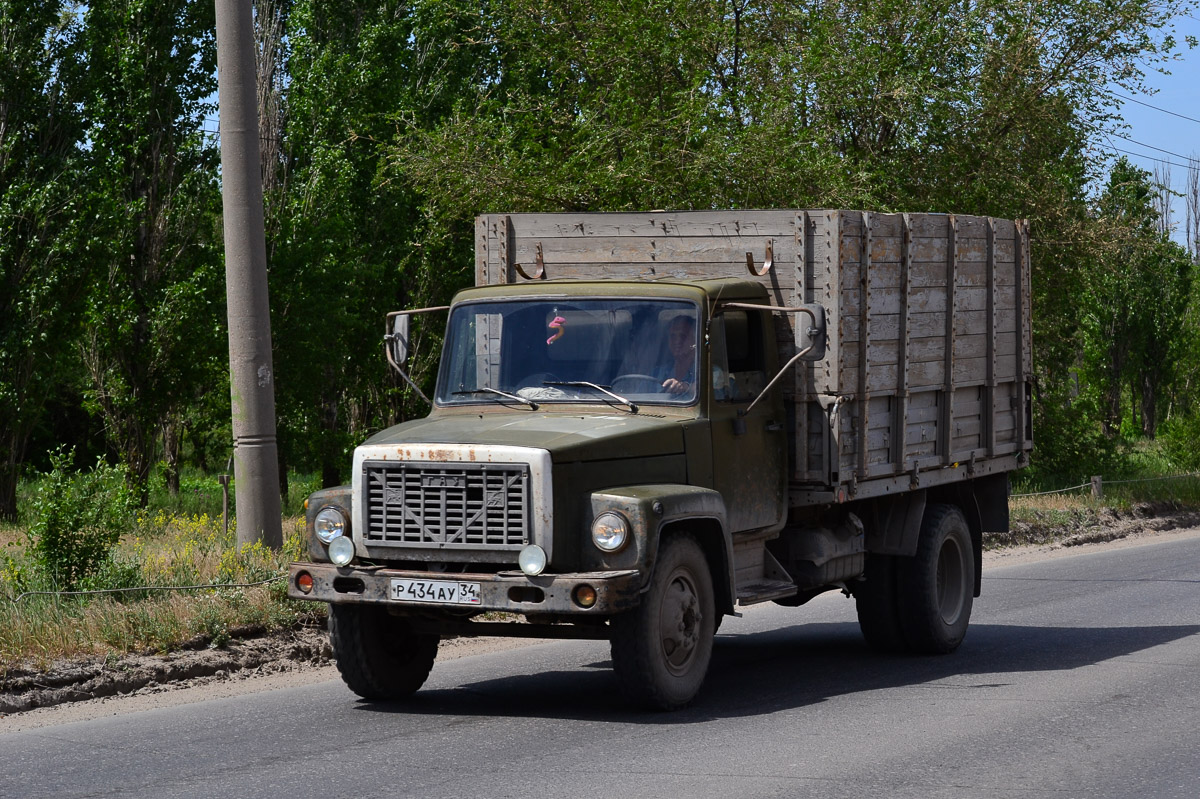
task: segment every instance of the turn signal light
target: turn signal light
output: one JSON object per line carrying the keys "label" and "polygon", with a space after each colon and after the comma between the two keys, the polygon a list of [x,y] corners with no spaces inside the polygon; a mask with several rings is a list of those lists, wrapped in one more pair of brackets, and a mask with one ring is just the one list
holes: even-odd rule
{"label": "turn signal light", "polygon": [[314,583],[312,575],[307,572],[300,572],[296,579],[296,586],[302,593],[307,594],[311,593],[313,589]]}
{"label": "turn signal light", "polygon": [[591,608],[596,604],[597,598],[597,594],[594,588],[588,585],[580,585],[574,591],[574,600],[577,605],[583,608]]}

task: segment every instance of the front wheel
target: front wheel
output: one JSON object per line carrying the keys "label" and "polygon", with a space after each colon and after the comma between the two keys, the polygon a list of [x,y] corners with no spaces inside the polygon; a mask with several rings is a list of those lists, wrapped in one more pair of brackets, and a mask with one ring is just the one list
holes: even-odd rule
{"label": "front wheel", "polygon": [[339,672],[349,688],[364,699],[385,700],[405,698],[416,692],[426,680],[436,657],[439,641],[438,636],[413,632],[407,620],[389,615],[385,609],[366,605],[330,605],[329,624],[331,643]]}
{"label": "front wheel", "polygon": [[626,693],[637,703],[651,709],[674,710],[685,706],[694,698],[703,683],[711,658],[716,619],[712,577],[701,547],[691,535],[676,535],[668,539],[661,548],[650,587],[638,608],[611,619],[611,647],[614,670]]}
{"label": "front wheel", "polygon": [[899,610],[905,638],[912,651],[924,654],[945,654],[957,648],[965,636],[972,608],[975,582],[975,563],[971,537],[966,521],[961,511],[953,505],[939,504],[926,508],[916,552],[913,557],[900,559],[897,570]]}

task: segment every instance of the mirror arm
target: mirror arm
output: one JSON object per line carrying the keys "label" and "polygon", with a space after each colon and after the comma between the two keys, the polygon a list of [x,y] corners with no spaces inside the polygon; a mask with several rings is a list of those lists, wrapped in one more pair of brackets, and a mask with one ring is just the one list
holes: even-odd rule
{"label": "mirror arm", "polygon": [[396,335],[391,332],[392,320],[398,316],[422,314],[448,310],[450,306],[437,306],[411,310],[392,312],[388,313],[385,318],[385,334],[383,338],[385,346],[385,356],[390,366],[396,370],[407,384],[430,406],[434,405],[410,377],[401,365],[397,363],[393,355],[391,344],[396,340]]}
{"label": "mirror arm", "polygon": [[[733,309],[758,310],[787,313],[806,313],[812,320],[813,327],[808,332],[810,338],[816,335],[817,315],[811,308],[764,305],[748,303],[723,302],[712,312],[716,314],[727,308]],[[754,400],[744,409],[738,411],[738,416],[746,416],[769,392],[785,373],[807,354],[815,348],[816,344],[811,344],[795,354],[777,373]]]}
{"label": "mirror arm", "polygon": [[754,400],[744,409],[738,411],[738,416],[745,416],[768,394],[773,387],[787,371],[805,355],[813,349],[813,344],[796,353],[777,373]]}

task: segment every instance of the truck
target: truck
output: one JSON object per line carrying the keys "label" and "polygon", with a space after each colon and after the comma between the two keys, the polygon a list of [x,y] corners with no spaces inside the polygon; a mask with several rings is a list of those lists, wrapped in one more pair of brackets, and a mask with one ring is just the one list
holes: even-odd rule
{"label": "truck", "polygon": [[475,281],[446,307],[388,313],[384,353],[405,378],[413,319],[447,314],[431,413],[374,434],[354,451],[350,485],[316,491],[307,501],[308,561],[290,564],[289,597],[328,603],[331,647],[349,689],[367,700],[397,700],[415,693],[429,676],[441,639],[456,636],[607,639],[617,680],[633,703],[669,711],[689,704],[702,688],[722,619],[758,602],[797,607],[830,590],[853,598],[865,643],[878,652],[948,654],[962,642],[980,586],[983,532],[1008,530],[1008,473],[1027,464],[1032,447],[1029,223],[967,215],[839,210],[488,214],[477,218]]}

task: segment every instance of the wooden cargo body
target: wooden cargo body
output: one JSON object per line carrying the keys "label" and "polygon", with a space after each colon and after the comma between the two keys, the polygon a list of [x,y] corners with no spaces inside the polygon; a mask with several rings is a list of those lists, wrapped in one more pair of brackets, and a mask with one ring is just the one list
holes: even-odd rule
{"label": "wooden cargo body", "polygon": [[[826,309],[828,329],[826,358],[794,367],[782,383],[789,415],[789,465],[792,503],[841,502],[1011,470],[1025,463],[1032,444],[1029,398],[1031,363],[1029,235],[1027,223],[986,217],[933,214],[894,214],[841,210],[765,210],[745,211],[486,215],[476,222],[476,283],[482,285],[540,279],[698,279],[738,276],[764,283],[774,305],[817,303]],[[796,352],[792,314],[776,313],[781,364]]]}

